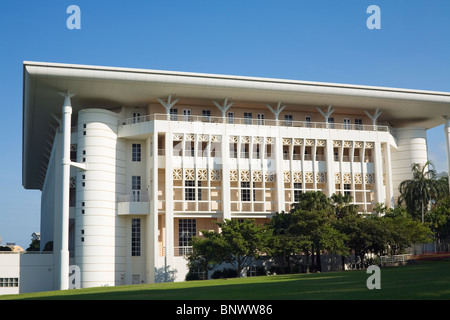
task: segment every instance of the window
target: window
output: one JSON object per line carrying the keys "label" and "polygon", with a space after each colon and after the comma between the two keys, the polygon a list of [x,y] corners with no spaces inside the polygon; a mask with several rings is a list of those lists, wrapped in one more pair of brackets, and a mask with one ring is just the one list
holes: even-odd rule
{"label": "window", "polygon": [[70,180],[69,198],[69,207],[75,207],[76,205],[76,177],[71,177]]}
{"label": "window", "polygon": [[205,122],[211,122],[211,111],[209,110],[202,110],[202,115],[204,123]]}
{"label": "window", "polygon": [[334,118],[330,117],[327,122],[328,124],[328,128],[334,128]]}
{"label": "window", "polygon": [[294,202],[298,202],[300,198],[300,196],[302,192],[302,184],[300,183],[294,183]]}
{"label": "window", "polygon": [[18,287],[19,285],[19,278],[0,278],[0,288],[3,287]]}
{"label": "window", "polygon": [[140,162],[141,160],[141,144],[132,144],[132,161],[135,162]]}
{"label": "window", "polygon": [[244,115],[244,124],[252,124],[252,113],[249,113],[245,112]]}
{"label": "window", "polygon": [[230,124],[234,124],[234,112],[229,112],[227,113],[228,123]]}
{"label": "window", "polygon": [[176,109],[170,109],[170,120],[172,121],[176,121],[178,120],[177,113],[178,115],[178,110]]}
{"label": "window", "polygon": [[355,119],[355,126],[356,128],[354,129],[358,130],[362,130],[362,119]]}
{"label": "window", "polygon": [[307,116],[305,117],[306,127],[311,127],[311,118],[310,116]]}
{"label": "window", "polygon": [[257,124],[260,125],[264,125],[265,123],[265,117],[263,113],[258,113],[257,116]]}
{"label": "window", "polygon": [[133,200],[134,202],[138,202],[140,201],[141,183],[141,176],[132,176],[132,194]]}
{"label": "window", "polygon": [[191,121],[191,110],[189,109],[183,109],[183,121]]}
{"label": "window", "polygon": [[292,126],[293,118],[293,116],[291,115],[286,114],[285,117],[285,126]]}
{"label": "window", "polygon": [[198,181],[198,191],[197,189],[198,193],[197,191],[198,196],[198,200],[201,201],[202,199],[202,192],[201,185],[201,181]]}
{"label": "window", "polygon": [[134,112],[133,115],[133,123],[139,123],[141,120],[141,113],[139,112]]}
{"label": "window", "polygon": [[251,201],[250,182],[241,182],[241,201]]}
{"label": "window", "polygon": [[351,122],[349,118],[344,118],[344,129],[346,130],[350,130],[351,128]]}
{"label": "window", "polygon": [[76,162],[77,160],[77,144],[72,144],[71,146],[70,157],[71,161]]}
{"label": "window", "polygon": [[351,185],[349,184],[344,184],[344,195],[351,195],[350,188],[351,190]]}
{"label": "window", "polygon": [[195,188],[195,181],[185,181],[185,200],[188,201],[195,201],[196,199],[195,193],[196,195]]}
{"label": "window", "polygon": [[192,237],[196,235],[196,219],[179,219],[179,247],[186,247],[191,245],[191,243]]}
{"label": "window", "polygon": [[134,256],[140,256],[141,248],[141,219],[132,218],[131,242],[131,255]]}

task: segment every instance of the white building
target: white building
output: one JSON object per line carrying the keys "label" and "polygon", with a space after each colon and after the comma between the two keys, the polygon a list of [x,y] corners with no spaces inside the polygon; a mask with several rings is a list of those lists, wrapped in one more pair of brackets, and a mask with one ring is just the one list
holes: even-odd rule
{"label": "white building", "polygon": [[41,247],[53,241],[53,289],[67,289],[69,264],[80,267],[82,287],[144,283],[169,280],[182,281],[187,271],[184,255],[189,249],[189,238],[203,230],[216,230],[215,220],[252,218],[263,224],[276,212],[287,211],[299,192],[319,190],[329,196],[337,192],[350,192],[361,211],[370,212],[378,202],[394,206],[399,183],[410,176],[410,165],[414,162],[424,163],[427,159],[426,130],[446,123],[445,135],[448,148],[450,131],[446,115],[450,115],[450,93],[260,78],[30,62],[24,62],[23,129],[23,187],[42,190]]}

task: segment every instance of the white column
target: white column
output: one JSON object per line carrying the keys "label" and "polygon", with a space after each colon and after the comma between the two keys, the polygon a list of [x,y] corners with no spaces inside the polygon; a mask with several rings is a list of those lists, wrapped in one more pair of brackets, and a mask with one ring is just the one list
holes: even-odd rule
{"label": "white column", "polygon": [[[174,208],[173,203],[173,164],[172,160],[173,154],[173,134],[170,128],[166,131],[165,138],[165,156],[166,160],[165,177],[165,213],[166,235],[166,256],[170,261],[174,255],[174,223],[173,212]],[[184,171],[182,172],[183,176],[184,176]],[[185,139],[182,140],[185,142]],[[184,163],[183,166],[184,169]]]}
{"label": "white column", "polygon": [[62,110],[62,132],[63,136],[62,147],[62,162],[61,191],[61,223],[60,227],[61,239],[61,243],[58,267],[59,275],[59,290],[69,290],[69,252],[68,248],[69,234],[69,205],[70,183],[70,170],[71,162],[70,158],[71,138],[71,120],[72,110],[70,98],[74,95],[67,92],[67,94],[62,94],[65,98],[64,104]]}
{"label": "white column", "polygon": [[150,212],[147,218],[146,228],[147,228],[146,234],[148,238],[148,241],[146,253],[146,279],[147,283],[155,283],[155,270],[157,259],[159,253],[158,240],[158,207],[159,203],[158,194],[158,132],[155,130],[152,137],[148,139],[148,150],[152,149],[152,157],[149,158],[151,163],[149,167],[150,177],[149,185],[150,185],[149,195],[150,205]]}
{"label": "white column", "polygon": [[229,136],[226,131],[226,126],[225,124],[221,140],[221,158],[222,164],[221,162],[222,172],[222,209],[223,213],[222,218],[231,220],[231,211],[230,182],[230,170],[229,166],[230,160],[230,149],[229,147],[230,143]]}
{"label": "white column", "polygon": [[374,130],[376,129],[376,125],[378,117],[380,116],[382,112],[378,111],[380,110],[378,109],[377,108],[373,116],[372,114],[371,114],[367,111],[365,111],[366,115],[371,119],[373,124]]}
{"label": "white column", "polygon": [[274,150],[275,154],[276,172],[276,177],[277,199],[278,204],[277,208],[277,212],[285,211],[285,205],[284,182],[284,172],[283,149],[283,144],[281,135],[278,130],[278,135],[275,140]]}
{"label": "white column", "polygon": [[386,203],[385,205],[389,208],[394,207],[393,189],[392,182],[391,152],[390,148],[391,148],[389,143],[386,143],[385,146],[384,150],[386,178],[385,177],[386,187]]}
{"label": "white column", "polygon": [[156,99],[163,105],[166,110],[167,121],[168,120],[170,120],[170,109],[180,100],[178,99],[174,99],[176,100],[172,101],[172,95],[169,95],[167,102],[159,98]]}
{"label": "white column", "polygon": [[317,108],[317,109],[325,119],[325,121],[328,128],[328,125],[329,119],[332,114],[335,110],[333,107],[332,109],[332,105],[329,105],[326,112],[322,111],[321,108]]}
{"label": "white column", "polygon": [[450,117],[446,116],[443,116],[444,120],[445,120],[444,131],[446,144],[447,162],[447,166],[449,181],[449,189],[450,187]]}
{"label": "white column", "polygon": [[374,141],[374,157],[375,185],[376,194],[375,199],[376,203],[384,203],[383,176],[382,164],[382,160],[381,143],[376,141],[375,143]]}
{"label": "white column", "polygon": [[277,126],[279,122],[279,115],[286,107],[286,105],[281,106],[281,102],[280,100],[277,104],[277,106],[275,108],[270,105],[266,105],[267,107],[274,115],[276,123]]}
{"label": "white column", "polygon": [[228,103],[228,99],[227,97],[224,101],[223,105],[218,104],[216,101],[213,101],[213,102],[218,109],[222,112],[222,116],[223,122],[224,124],[226,121],[226,113],[229,108],[235,103],[232,102]]}
{"label": "white column", "polygon": [[326,155],[327,177],[327,183],[328,197],[331,197],[335,192],[335,178],[334,165],[335,159],[334,161],[333,144],[333,140],[331,139],[327,139],[326,142]]}

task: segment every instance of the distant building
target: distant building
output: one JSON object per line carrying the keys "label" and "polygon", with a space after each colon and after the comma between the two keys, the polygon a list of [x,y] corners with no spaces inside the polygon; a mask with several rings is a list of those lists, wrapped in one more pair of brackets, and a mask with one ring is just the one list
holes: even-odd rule
{"label": "distant building", "polygon": [[32,235],[32,240],[40,240],[40,232],[34,232]]}
{"label": "distant building", "polygon": [[[287,211],[300,193],[319,190],[330,196],[334,193],[349,193],[362,211],[371,211],[377,203],[394,204],[399,183],[411,176],[410,163],[427,161],[426,130],[444,124],[443,115],[450,115],[450,93],[326,83],[176,72],[30,62],[24,64],[23,145],[23,187],[42,190],[41,217],[41,250],[47,242],[53,245],[53,268],[40,268],[44,273],[51,269],[53,289],[67,289],[69,264],[80,267],[82,287],[156,282],[166,271],[175,274],[175,281],[183,280],[187,271],[184,256],[190,249],[190,239],[202,230],[217,230],[214,221],[225,219],[254,219],[263,224],[276,212]],[[445,136],[448,144],[449,131],[447,119]]]}

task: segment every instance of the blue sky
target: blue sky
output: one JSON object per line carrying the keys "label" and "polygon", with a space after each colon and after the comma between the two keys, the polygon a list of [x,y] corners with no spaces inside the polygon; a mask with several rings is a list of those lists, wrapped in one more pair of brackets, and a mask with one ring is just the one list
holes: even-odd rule
{"label": "blue sky", "polygon": [[[226,74],[407,88],[450,92],[450,0],[415,1],[407,0],[386,1],[372,0],[314,1],[214,0],[207,1],[95,0],[28,0],[14,1],[0,0],[0,104],[2,112],[2,123],[0,127],[1,164],[0,187],[0,236],[6,241],[14,242],[26,248],[30,242],[32,232],[39,231],[40,191],[23,190],[21,182],[22,106],[22,61],[38,61]],[[443,125],[428,131],[429,156],[439,171],[446,171]],[[381,11],[381,30],[370,30],[366,27],[367,9],[371,5],[378,5]],[[78,5],[81,10],[81,30],[69,30],[65,24],[70,15],[65,12],[69,5]]]}

